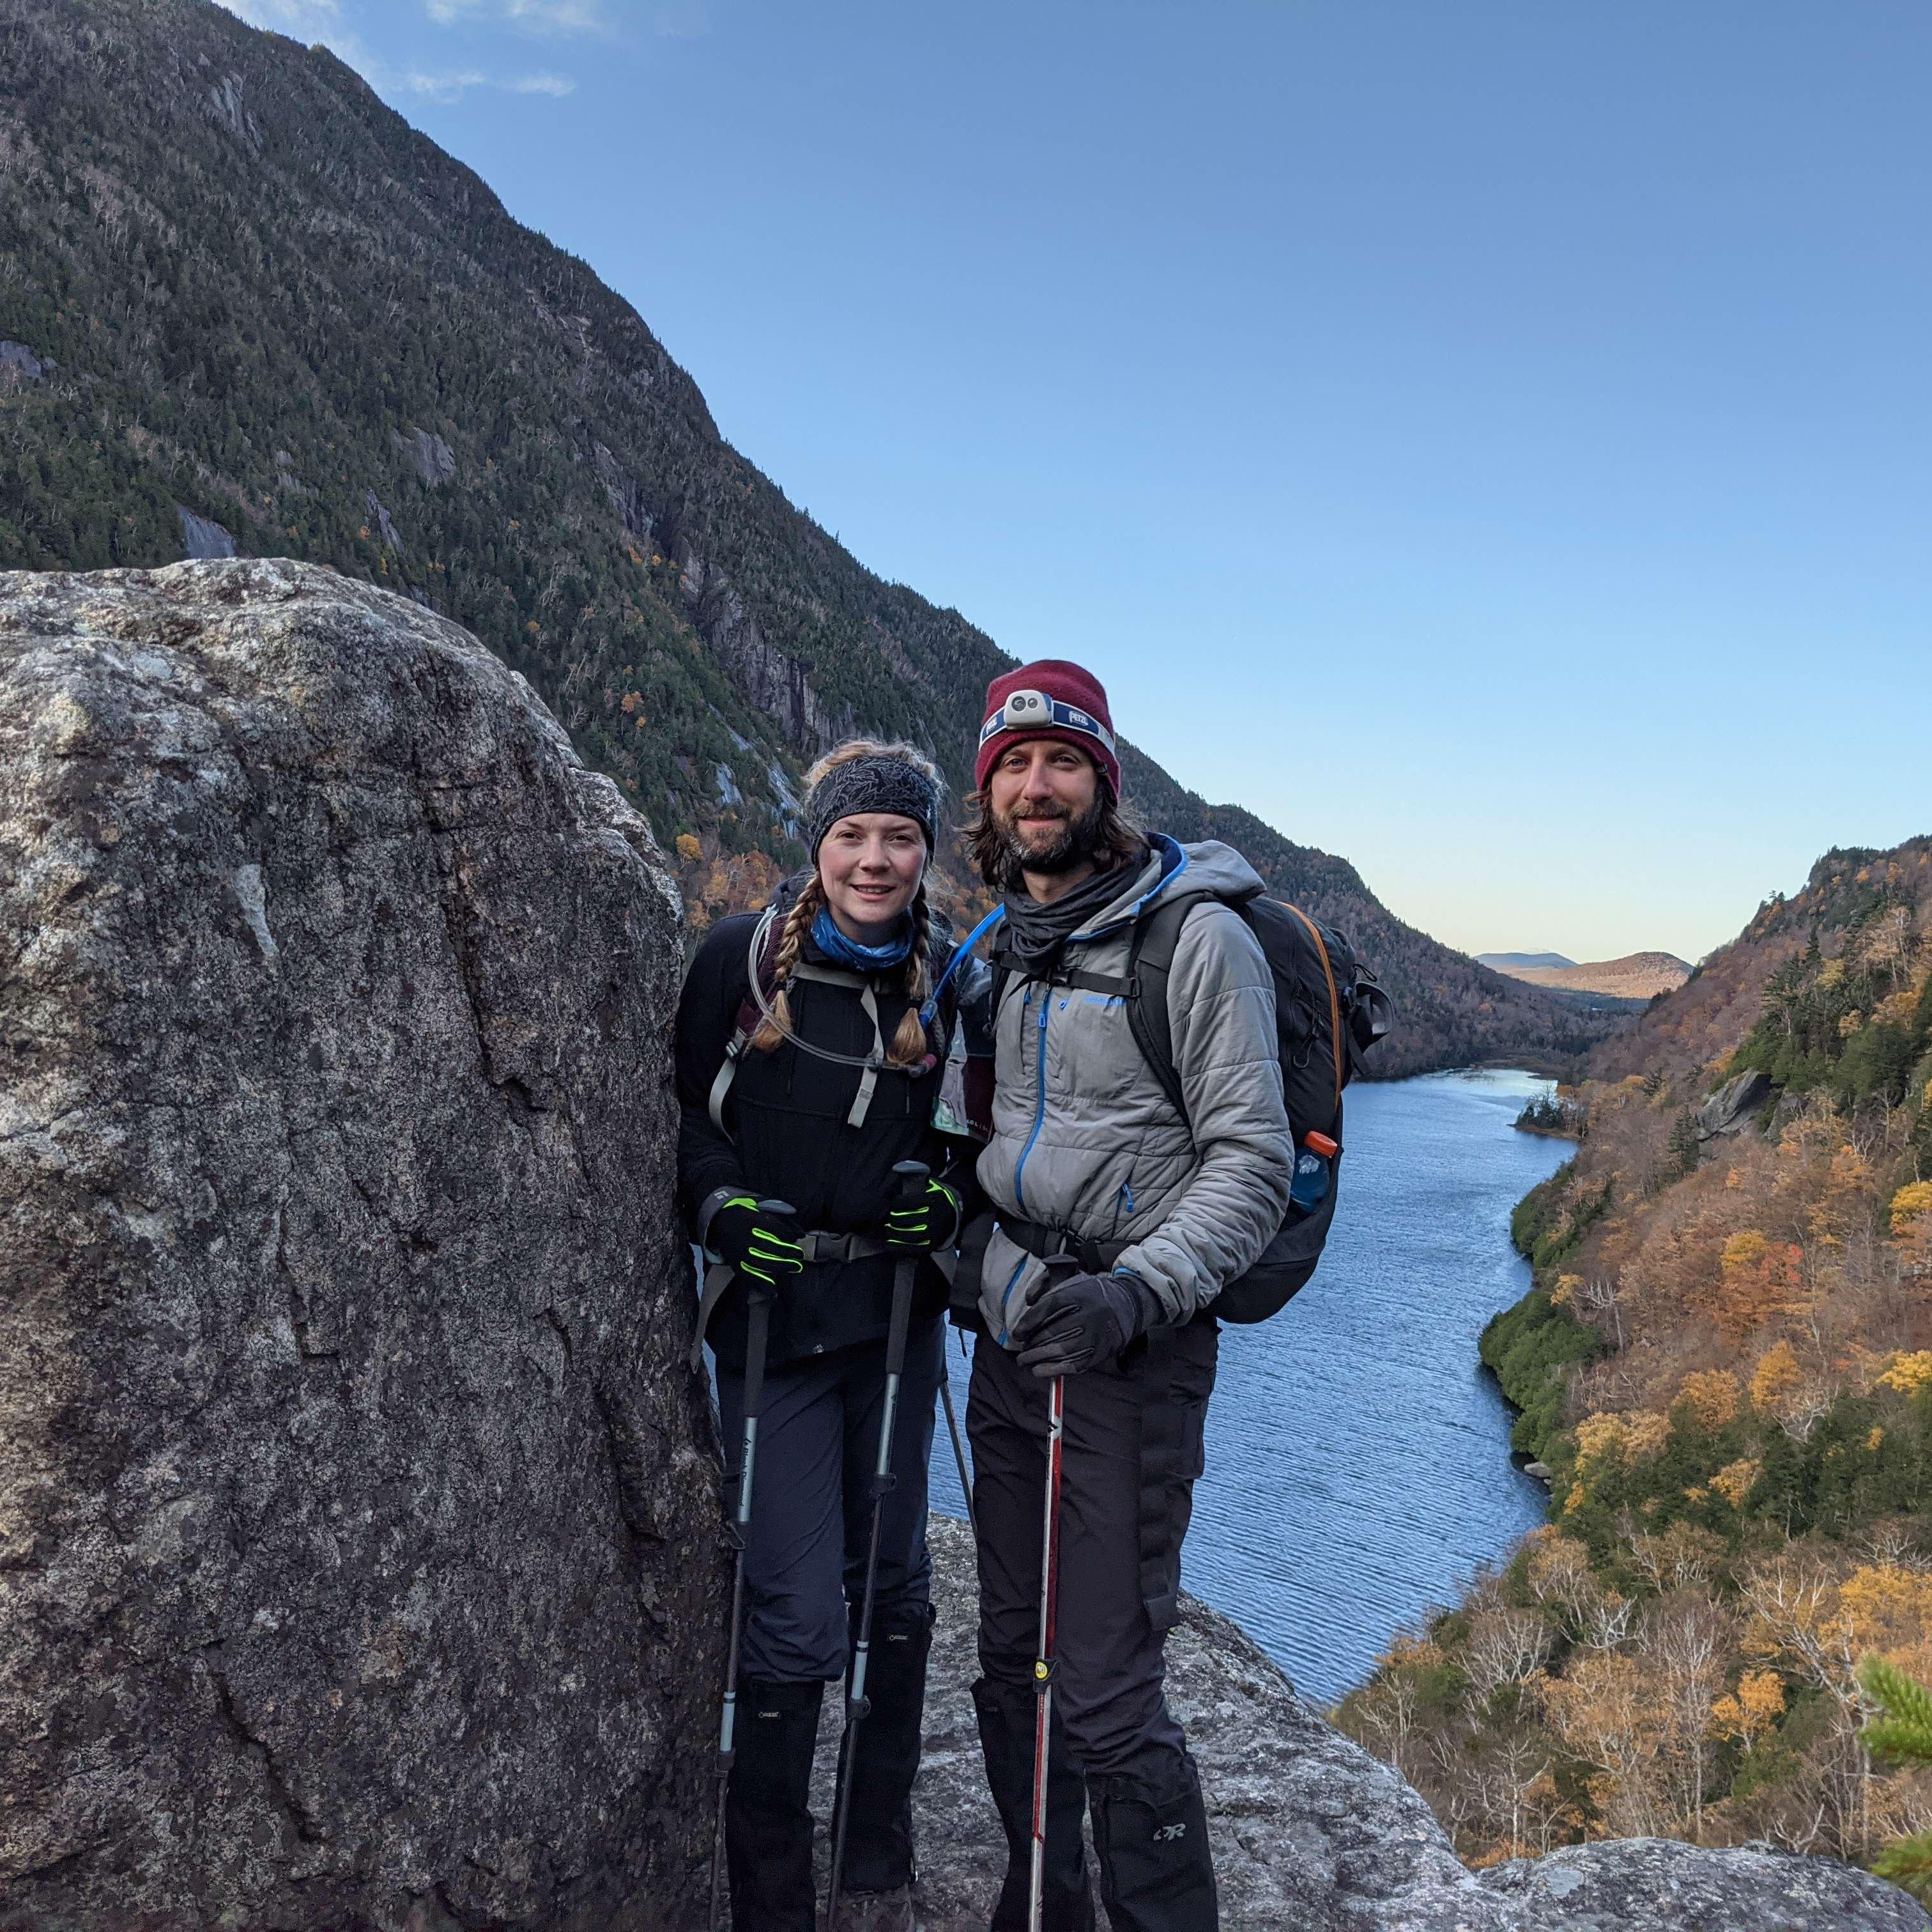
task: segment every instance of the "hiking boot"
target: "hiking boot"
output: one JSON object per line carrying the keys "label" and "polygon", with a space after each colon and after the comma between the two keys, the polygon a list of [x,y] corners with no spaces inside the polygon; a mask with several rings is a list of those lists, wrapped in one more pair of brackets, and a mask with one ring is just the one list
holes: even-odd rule
{"label": "hiking boot", "polygon": [[[982,1678],[972,1685],[989,1787],[1006,1837],[1009,1853],[1006,1873],[988,1932],[1027,1932],[1030,1899],[1034,1763],[1037,1696],[1030,1684],[1013,1685]],[[1049,1737],[1046,1840],[1042,1888],[1042,1932],[1094,1932],[1094,1918],[1082,1828],[1087,1791],[1079,1774],[1070,1761],[1056,1712]]]}
{"label": "hiking boot", "polygon": [[910,1884],[879,1892],[848,1892],[842,1898],[837,1932],[918,1932]]}
{"label": "hiking boot", "polygon": [[1216,1890],[1198,1775],[1191,1759],[1183,1757],[1178,1770],[1158,1786],[1130,1774],[1093,1777],[1088,1781],[1101,1896],[1112,1932],[1216,1932],[1219,1923]]}
{"label": "hiking boot", "polygon": [[726,1820],[727,1849],[734,1932],[815,1932],[816,1901],[812,1858],[814,1824],[809,1806],[810,1779],[824,1685],[821,1682],[774,1684],[746,1680],[740,1684],[734,1738],[735,1756],[728,1785]]}

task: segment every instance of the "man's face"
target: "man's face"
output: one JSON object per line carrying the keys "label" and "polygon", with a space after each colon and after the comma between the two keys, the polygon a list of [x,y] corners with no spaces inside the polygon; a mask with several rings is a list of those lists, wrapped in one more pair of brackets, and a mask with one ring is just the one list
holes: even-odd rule
{"label": "man's face", "polygon": [[1058,740],[1033,739],[1009,746],[996,761],[987,782],[988,806],[992,820],[1010,854],[1024,871],[1048,875],[1068,871],[1091,856],[1102,806],[1102,782],[1096,764],[1084,752]]}

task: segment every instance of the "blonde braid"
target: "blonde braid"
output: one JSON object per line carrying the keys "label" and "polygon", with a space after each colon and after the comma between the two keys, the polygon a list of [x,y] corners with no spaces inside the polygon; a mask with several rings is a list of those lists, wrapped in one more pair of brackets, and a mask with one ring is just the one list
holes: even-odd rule
{"label": "blonde braid", "polygon": [[822,885],[816,870],[800,891],[784,922],[774,961],[777,986],[775,998],[770,1002],[771,1016],[763,1019],[749,1043],[754,1049],[767,1053],[775,1049],[793,1029],[785,985],[796,962],[803,940],[823,900]]}
{"label": "blonde braid", "polygon": [[928,957],[930,931],[926,878],[924,873],[909,909],[913,936],[907,964],[905,991],[910,1004],[897,1029],[887,1055],[889,1064],[902,1067],[913,1065],[925,1058],[930,1050],[920,1012],[929,990]]}

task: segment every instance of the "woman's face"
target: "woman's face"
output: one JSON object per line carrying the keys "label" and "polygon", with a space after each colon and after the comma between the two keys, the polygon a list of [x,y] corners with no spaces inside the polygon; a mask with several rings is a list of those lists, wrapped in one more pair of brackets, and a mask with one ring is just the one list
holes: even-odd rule
{"label": "woman's face", "polygon": [[824,896],[835,923],[847,937],[866,944],[881,939],[910,904],[916,892],[927,856],[924,837],[918,824],[907,817],[889,813],[864,813],[840,818],[828,830],[818,850],[818,869]]}

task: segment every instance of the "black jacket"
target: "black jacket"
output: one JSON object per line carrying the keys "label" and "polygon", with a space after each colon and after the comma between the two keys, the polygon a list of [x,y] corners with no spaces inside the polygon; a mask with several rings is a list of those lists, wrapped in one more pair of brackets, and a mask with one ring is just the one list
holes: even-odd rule
{"label": "black jacket", "polygon": [[[709,1094],[749,992],[748,951],[760,916],[751,913],[723,920],[705,938],[686,975],[676,1022],[676,1069],[681,1118],[679,1150],[680,1198],[694,1240],[698,1209],[717,1188],[789,1202],[803,1228],[838,1233],[880,1232],[899,1190],[894,1163],[918,1159],[945,1178],[953,1145],[932,1126],[954,1013],[950,989],[928,1032],[942,1061],[922,1072],[881,1070],[862,1126],[848,1124],[862,1074],[858,1067],[819,1059],[785,1040],[770,1052],[746,1050],[725,1102],[722,1134],[708,1114]],[[848,1262],[815,1263],[779,1286],[772,1320],[768,1361],[774,1366],[884,1339],[888,1328],[895,1258],[884,1253]],[[792,1028],[812,1043],[857,1057],[872,1052],[874,1032],[856,988],[800,980],[788,988]],[[708,1336],[724,1367],[742,1366],[748,1309],[742,1284],[735,1282],[712,1317]],[[872,980],[882,1038],[890,1043],[907,1008],[902,968]],[[915,1317],[936,1313],[946,1305],[948,1285],[934,1262],[922,1258],[915,1284]],[[808,938],[804,956],[820,961]]]}

